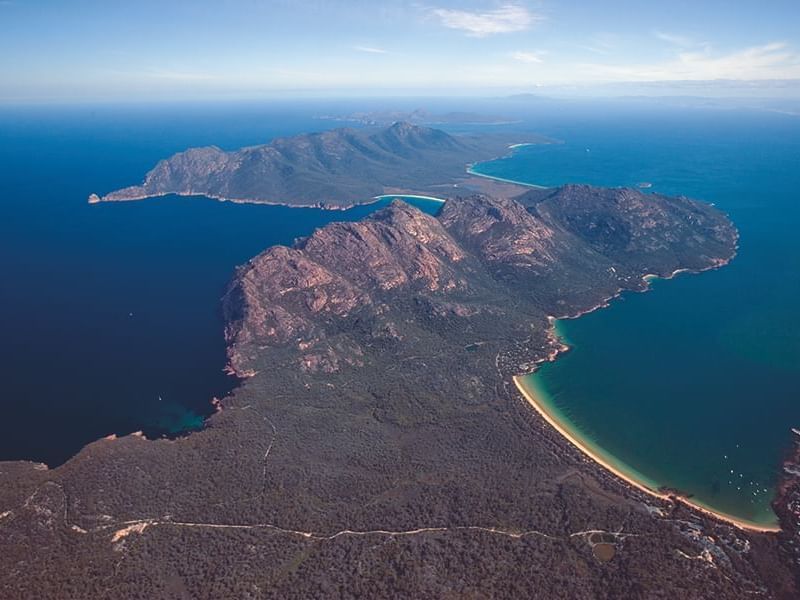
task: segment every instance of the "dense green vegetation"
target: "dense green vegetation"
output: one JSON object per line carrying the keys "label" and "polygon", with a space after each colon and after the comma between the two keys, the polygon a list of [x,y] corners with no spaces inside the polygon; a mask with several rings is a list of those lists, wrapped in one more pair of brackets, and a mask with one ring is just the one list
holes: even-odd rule
{"label": "dense green vegetation", "polygon": [[[642,290],[644,273],[669,274],[678,267],[699,270],[720,265],[735,253],[736,231],[725,217],[706,205],[631,191],[572,187],[531,193],[517,202],[478,196],[448,201],[436,219],[398,202],[359,223],[331,224],[291,248],[272,247],[240,268],[225,299],[232,367],[247,378],[201,431],[180,439],[148,441],[136,436],[95,442],[59,469],[46,471],[21,462],[0,467],[0,596],[49,598],[534,597],[571,598],[740,597],[744,591],[791,598],[793,582],[774,537],[747,535],[676,504],[645,497],[591,464],[539,419],[518,396],[509,378],[553,354],[546,315],[572,314],[597,306],[623,289]],[[592,552],[598,530],[616,553],[605,563]]]}

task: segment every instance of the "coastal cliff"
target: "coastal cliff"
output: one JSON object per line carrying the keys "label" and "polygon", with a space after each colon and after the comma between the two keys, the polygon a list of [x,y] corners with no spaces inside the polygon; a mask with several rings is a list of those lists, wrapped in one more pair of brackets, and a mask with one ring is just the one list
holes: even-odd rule
{"label": "coastal cliff", "polygon": [[177,440],[146,440],[139,436],[99,440],[56,470],[19,462],[0,465],[0,595],[8,597],[338,597],[491,597],[650,598],[669,592],[687,598],[793,597],[797,590],[776,536],[743,531],[684,505],[647,496],[589,462],[534,413],[517,392],[511,377],[552,356],[556,346],[547,316],[578,313],[603,304],[622,290],[645,290],[645,274],[668,275],[681,268],[699,271],[725,264],[736,252],[737,232],[726,216],[706,204],[632,191],[570,186],[509,199],[477,195],[448,200],[435,218],[398,201],[358,222],[329,224],[290,246],[270,247],[237,270],[223,300],[231,368],[245,379],[202,430]]}

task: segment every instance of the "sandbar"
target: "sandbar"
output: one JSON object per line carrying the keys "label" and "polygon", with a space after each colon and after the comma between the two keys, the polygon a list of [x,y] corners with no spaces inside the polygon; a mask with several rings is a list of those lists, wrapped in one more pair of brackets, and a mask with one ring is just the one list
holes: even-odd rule
{"label": "sandbar", "polygon": [[475,169],[472,167],[467,168],[467,174],[492,180],[535,189],[548,189],[547,186],[538,185],[515,180],[488,175],[474,170]]}

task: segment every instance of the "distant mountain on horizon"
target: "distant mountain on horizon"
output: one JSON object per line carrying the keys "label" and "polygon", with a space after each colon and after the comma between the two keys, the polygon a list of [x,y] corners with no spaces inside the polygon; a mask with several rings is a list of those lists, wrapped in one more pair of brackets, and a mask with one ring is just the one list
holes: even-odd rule
{"label": "distant mountain on horizon", "polygon": [[347,122],[351,122],[374,126],[391,124],[400,121],[418,125],[467,124],[478,124],[489,125],[510,124],[519,122],[518,120],[505,116],[491,115],[468,111],[451,111],[444,113],[434,113],[422,108],[411,110],[388,110],[362,111],[341,115],[334,114],[330,115],[321,115],[318,119]]}

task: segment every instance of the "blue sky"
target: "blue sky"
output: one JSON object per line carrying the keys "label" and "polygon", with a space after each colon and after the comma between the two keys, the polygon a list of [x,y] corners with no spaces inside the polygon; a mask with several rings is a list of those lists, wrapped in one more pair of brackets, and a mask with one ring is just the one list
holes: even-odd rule
{"label": "blue sky", "polygon": [[755,86],[771,87],[764,80],[800,79],[800,0],[687,0],[520,1],[280,0],[0,0],[0,99],[167,98],[309,94],[498,93],[531,90],[544,86],[589,86],[603,82],[698,81],[726,79],[763,81]]}

